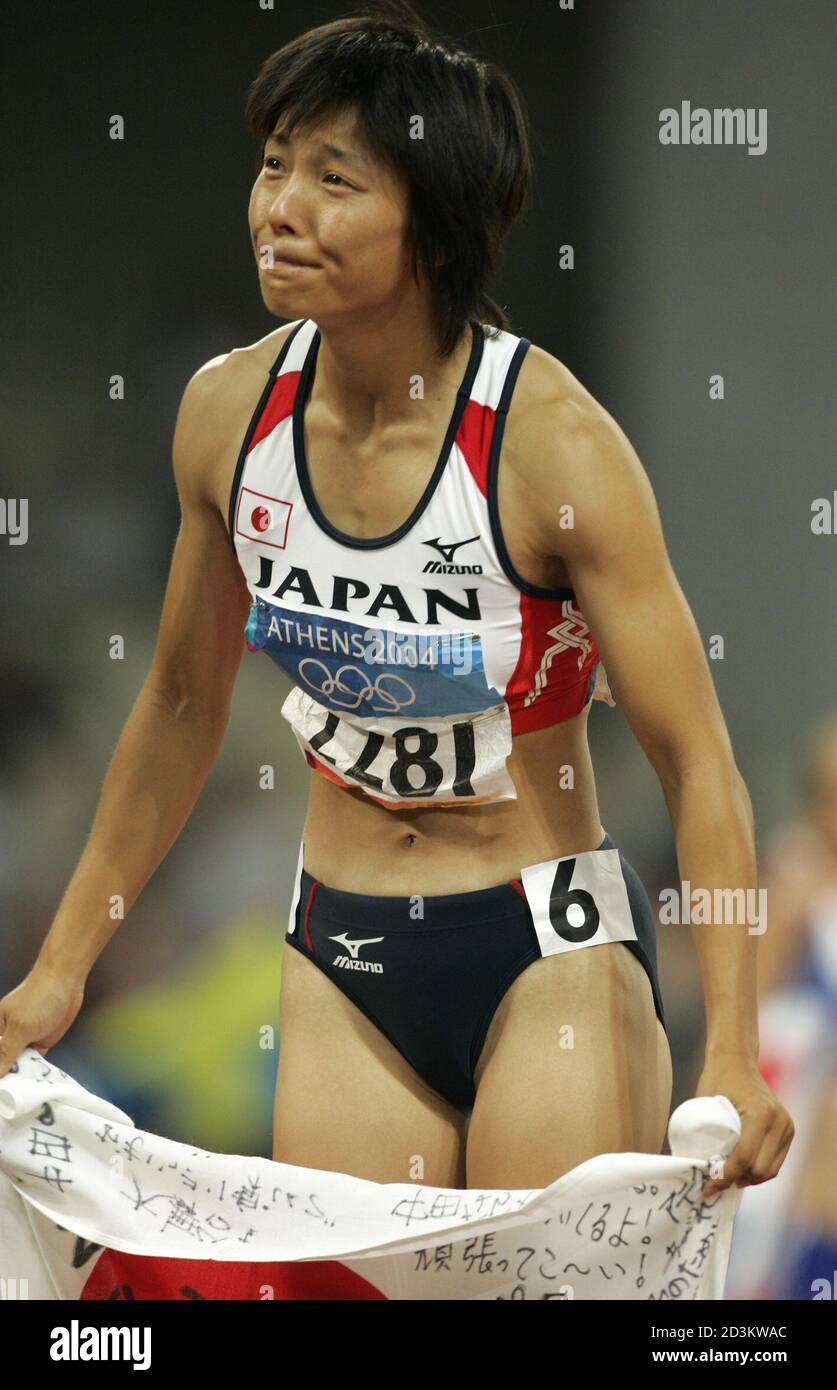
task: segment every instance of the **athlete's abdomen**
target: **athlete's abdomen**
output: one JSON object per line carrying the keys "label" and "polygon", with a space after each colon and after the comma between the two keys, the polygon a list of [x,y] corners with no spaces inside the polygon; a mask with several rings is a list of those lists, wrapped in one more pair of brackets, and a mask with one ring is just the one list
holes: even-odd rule
{"label": "athlete's abdomen", "polygon": [[515,737],[508,765],[518,791],[516,799],[474,807],[405,808],[393,811],[371,800],[363,791],[346,790],[311,772],[308,809],[303,836],[305,868],[317,879],[342,891],[370,893],[372,884],[377,895],[433,894],[473,891],[510,880],[525,865],[598,846],[602,838],[593,770],[586,733],[589,705],[579,716],[550,727]]}

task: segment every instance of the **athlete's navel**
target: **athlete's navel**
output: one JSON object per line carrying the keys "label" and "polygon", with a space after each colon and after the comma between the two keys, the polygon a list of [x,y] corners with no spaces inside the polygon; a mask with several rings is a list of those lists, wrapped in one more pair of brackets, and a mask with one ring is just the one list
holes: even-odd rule
{"label": "athlete's navel", "polygon": [[411,833],[407,833],[406,838],[406,846],[408,849],[412,847],[416,841],[417,836]]}

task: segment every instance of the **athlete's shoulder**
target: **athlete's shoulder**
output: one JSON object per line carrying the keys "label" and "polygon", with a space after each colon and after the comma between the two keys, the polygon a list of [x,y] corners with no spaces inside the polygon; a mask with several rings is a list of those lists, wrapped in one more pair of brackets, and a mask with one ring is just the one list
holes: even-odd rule
{"label": "athlete's shoulder", "polygon": [[595,398],[562,361],[540,346],[531,343],[524,354],[510,402],[503,441],[504,456],[524,485],[539,488],[557,485],[563,465],[579,456],[579,445],[608,418],[607,413]]}
{"label": "athlete's shoulder", "polygon": [[305,323],[305,319],[297,319],[283,325],[249,345],[233,349],[226,358],[230,370],[250,370],[267,371],[273,366],[283,347],[291,335]]}
{"label": "athlete's shoulder", "polygon": [[564,362],[540,346],[531,343],[525,354],[512,400],[512,409],[517,401],[518,415],[525,416],[534,437],[544,429],[554,436],[557,431],[573,431],[584,428],[592,422],[609,418],[605,409],[578,379]]}
{"label": "athlete's shoulder", "polygon": [[264,387],[270,369],[291,333],[302,321],[294,321],[275,330],[253,343],[210,358],[189,377],[181,398],[174,435],[174,466],[179,486],[196,493],[213,495],[217,489],[216,475],[230,453],[237,453],[247,422]]}
{"label": "athlete's shoulder", "polygon": [[197,369],[189,379],[183,392],[178,418],[178,432],[210,438],[223,434],[226,425],[235,430],[241,427],[242,411],[249,416],[265,384],[268,372],[276,360],[285,342],[301,321],[294,321],[275,330],[253,343],[213,357]]}
{"label": "athlete's shoulder", "polygon": [[[550,556],[556,552],[555,518],[558,514],[552,503],[571,504],[576,512],[600,523],[601,512],[613,504],[625,507],[633,485],[644,471],[625,434],[606,409],[561,360],[534,344],[526,352],[509,410],[503,447],[508,453],[514,472],[526,489],[543,500],[541,555]],[[566,556],[574,538],[562,529],[559,552]],[[576,529],[579,536],[587,531],[579,522]]]}
{"label": "athlete's shoulder", "polygon": [[228,392],[240,385],[247,387],[254,378],[264,378],[273,365],[291,334],[304,321],[296,320],[282,326],[254,342],[211,358],[198,369],[188,381],[186,391],[206,402],[215,397],[224,398]]}

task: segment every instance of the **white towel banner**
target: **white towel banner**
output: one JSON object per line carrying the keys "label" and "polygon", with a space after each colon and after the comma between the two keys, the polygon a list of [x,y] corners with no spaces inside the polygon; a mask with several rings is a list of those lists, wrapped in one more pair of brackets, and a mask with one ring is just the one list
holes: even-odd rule
{"label": "white towel banner", "polygon": [[30,1047],[0,1082],[0,1297],[6,1299],[336,1299],[448,1300],[497,1299],[693,1300],[722,1298],[735,1213],[743,1193],[733,1186],[706,1201],[700,1191],[712,1165],[731,1151],[740,1136],[739,1116],[726,1096],[692,1099],[679,1106],[669,1121],[670,1156],[628,1152],[594,1156],[541,1190],[446,1190],[414,1183],[383,1184],[254,1157],[208,1152],[136,1128],[124,1111],[88,1091]]}

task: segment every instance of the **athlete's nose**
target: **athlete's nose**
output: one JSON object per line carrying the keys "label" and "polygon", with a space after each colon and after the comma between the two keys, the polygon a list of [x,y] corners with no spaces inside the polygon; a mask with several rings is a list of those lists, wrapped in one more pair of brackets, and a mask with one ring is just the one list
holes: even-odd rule
{"label": "athlete's nose", "polygon": [[292,175],[288,175],[277,189],[268,204],[267,216],[272,229],[277,233],[289,227],[299,237],[303,231],[305,199],[299,180]]}

